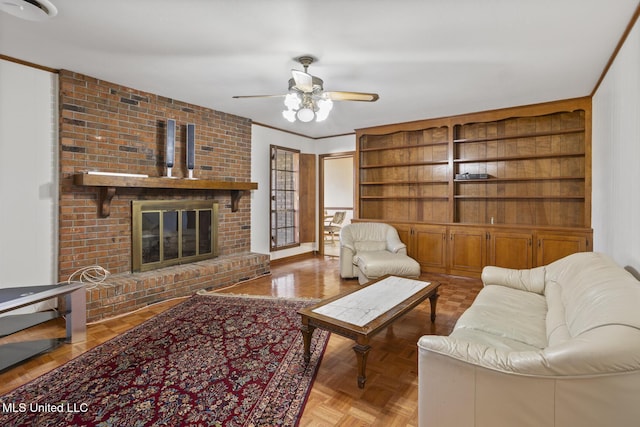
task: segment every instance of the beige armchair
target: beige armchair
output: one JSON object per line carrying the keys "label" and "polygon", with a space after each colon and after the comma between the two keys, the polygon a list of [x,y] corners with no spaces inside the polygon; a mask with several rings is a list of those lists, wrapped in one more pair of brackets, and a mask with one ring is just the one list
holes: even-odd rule
{"label": "beige armchair", "polygon": [[407,255],[406,245],[401,241],[395,228],[387,224],[381,223],[353,223],[342,227],[340,234],[340,272],[342,278],[352,278],[357,277],[361,284],[388,274],[405,277],[416,278],[420,276],[420,264]]}

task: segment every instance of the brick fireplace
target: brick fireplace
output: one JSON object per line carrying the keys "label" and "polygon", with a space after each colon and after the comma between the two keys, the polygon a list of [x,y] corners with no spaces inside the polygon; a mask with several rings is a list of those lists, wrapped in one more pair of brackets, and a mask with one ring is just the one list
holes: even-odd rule
{"label": "brick fireplace", "polygon": [[[59,75],[60,145],[59,280],[63,281],[79,269],[98,264],[113,273],[105,284],[87,292],[87,316],[89,321],[110,317],[168,298],[189,295],[199,289],[212,289],[269,273],[269,256],[250,252],[250,197],[248,193],[233,201],[229,191],[209,189],[118,187],[110,201],[109,215],[105,217],[100,212],[101,188],[74,184],[74,176],[87,171],[146,174],[150,177],[164,176],[164,127],[168,119],[175,119],[177,126],[173,176],[186,177],[184,133],[187,123],[194,123],[196,131],[196,178],[231,183],[249,183],[251,171],[251,123],[249,119],[220,112],[114,84],[62,69]],[[218,207],[218,256],[212,259],[140,273],[132,273],[131,208],[133,200],[188,199],[217,201]]]}

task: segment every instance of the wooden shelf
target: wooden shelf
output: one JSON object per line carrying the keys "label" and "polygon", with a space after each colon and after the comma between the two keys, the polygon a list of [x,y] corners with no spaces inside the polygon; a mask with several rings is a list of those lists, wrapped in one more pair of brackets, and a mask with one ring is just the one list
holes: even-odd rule
{"label": "wooden shelf", "polygon": [[509,135],[504,135],[481,138],[470,138],[454,139],[453,143],[465,143],[488,142],[503,140],[516,139],[531,138],[547,136],[565,135],[569,134],[580,133],[584,133],[585,129],[583,128],[577,128],[573,129],[568,129],[552,131],[530,133]]}
{"label": "wooden shelf", "polygon": [[389,181],[383,182],[375,181],[370,181],[360,182],[360,185],[374,186],[377,185],[430,185],[447,184],[450,182],[446,180],[420,181],[412,180],[407,180],[405,181]]}
{"label": "wooden shelf", "polygon": [[397,163],[391,164],[392,163],[386,164],[362,165],[361,164],[360,169],[384,168],[401,167],[419,166],[438,165],[444,165],[448,164],[448,160],[443,160],[439,161],[414,162]]}
{"label": "wooden shelf", "polygon": [[510,161],[525,160],[548,159],[553,159],[575,157],[585,157],[585,152],[577,152],[575,153],[554,153],[540,154],[522,155],[506,156],[488,157],[480,158],[458,159],[453,160],[454,163],[484,163],[489,162]]}
{"label": "wooden shelf", "polygon": [[450,199],[446,196],[361,196],[360,198],[363,200],[440,200],[447,201]]}
{"label": "wooden shelf", "polygon": [[437,146],[448,146],[449,142],[447,141],[443,142],[437,142],[427,143],[408,145],[397,146],[383,147],[361,148],[360,152],[389,151],[390,150],[404,150],[414,148],[428,147]]}
{"label": "wooden shelf", "polygon": [[74,185],[100,188],[100,215],[107,218],[110,214],[110,203],[118,188],[144,188],[167,189],[202,190],[209,190],[216,191],[223,190],[231,192],[232,210],[235,213],[238,209],[239,201],[243,191],[248,191],[258,189],[258,184],[253,182],[214,181],[210,180],[177,178],[157,177],[138,177],[103,175],[94,175],[86,173],[78,173],[73,175],[73,181]]}
{"label": "wooden shelf", "polygon": [[454,179],[454,183],[489,183],[512,182],[528,182],[551,181],[582,181],[586,178],[583,176],[562,176],[560,177],[524,177],[502,178],[496,178],[492,177],[484,179]]}
{"label": "wooden shelf", "polygon": [[493,196],[471,195],[455,195],[454,198],[458,200],[464,199],[469,200],[477,199],[478,200],[486,200],[490,199],[501,200],[507,200],[511,199],[516,200],[518,199],[523,200],[525,199],[536,200],[584,200],[584,196],[545,196],[541,195],[529,196],[524,195],[510,196]]}

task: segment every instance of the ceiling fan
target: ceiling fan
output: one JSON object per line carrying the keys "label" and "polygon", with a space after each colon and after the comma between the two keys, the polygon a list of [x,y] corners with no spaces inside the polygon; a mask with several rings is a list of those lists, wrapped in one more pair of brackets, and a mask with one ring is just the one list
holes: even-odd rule
{"label": "ceiling fan", "polygon": [[304,71],[291,69],[292,77],[289,81],[289,93],[278,95],[261,95],[233,96],[233,98],[285,97],[285,109],[282,114],[288,120],[293,123],[297,119],[303,122],[309,122],[313,120],[321,121],[326,119],[333,106],[333,101],[354,101],[373,102],[379,99],[378,94],[371,93],[340,91],[323,91],[323,80],[306,72],[309,66],[314,62],[314,58],[310,56],[302,56],[295,59],[304,67]]}

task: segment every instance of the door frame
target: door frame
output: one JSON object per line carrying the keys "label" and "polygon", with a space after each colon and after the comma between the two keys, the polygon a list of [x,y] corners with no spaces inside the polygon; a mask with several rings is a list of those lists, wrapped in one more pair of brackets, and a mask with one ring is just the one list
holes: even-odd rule
{"label": "door frame", "polygon": [[355,151],[350,151],[346,152],[342,152],[323,154],[319,155],[319,182],[318,219],[318,253],[323,256],[325,252],[324,247],[324,214],[325,206],[324,202],[325,186],[324,178],[325,174],[324,167],[324,161],[327,159],[352,158],[353,164],[352,182],[354,183],[353,188],[354,188],[352,196],[352,205],[351,209],[355,209],[355,175],[356,171],[355,164]]}

